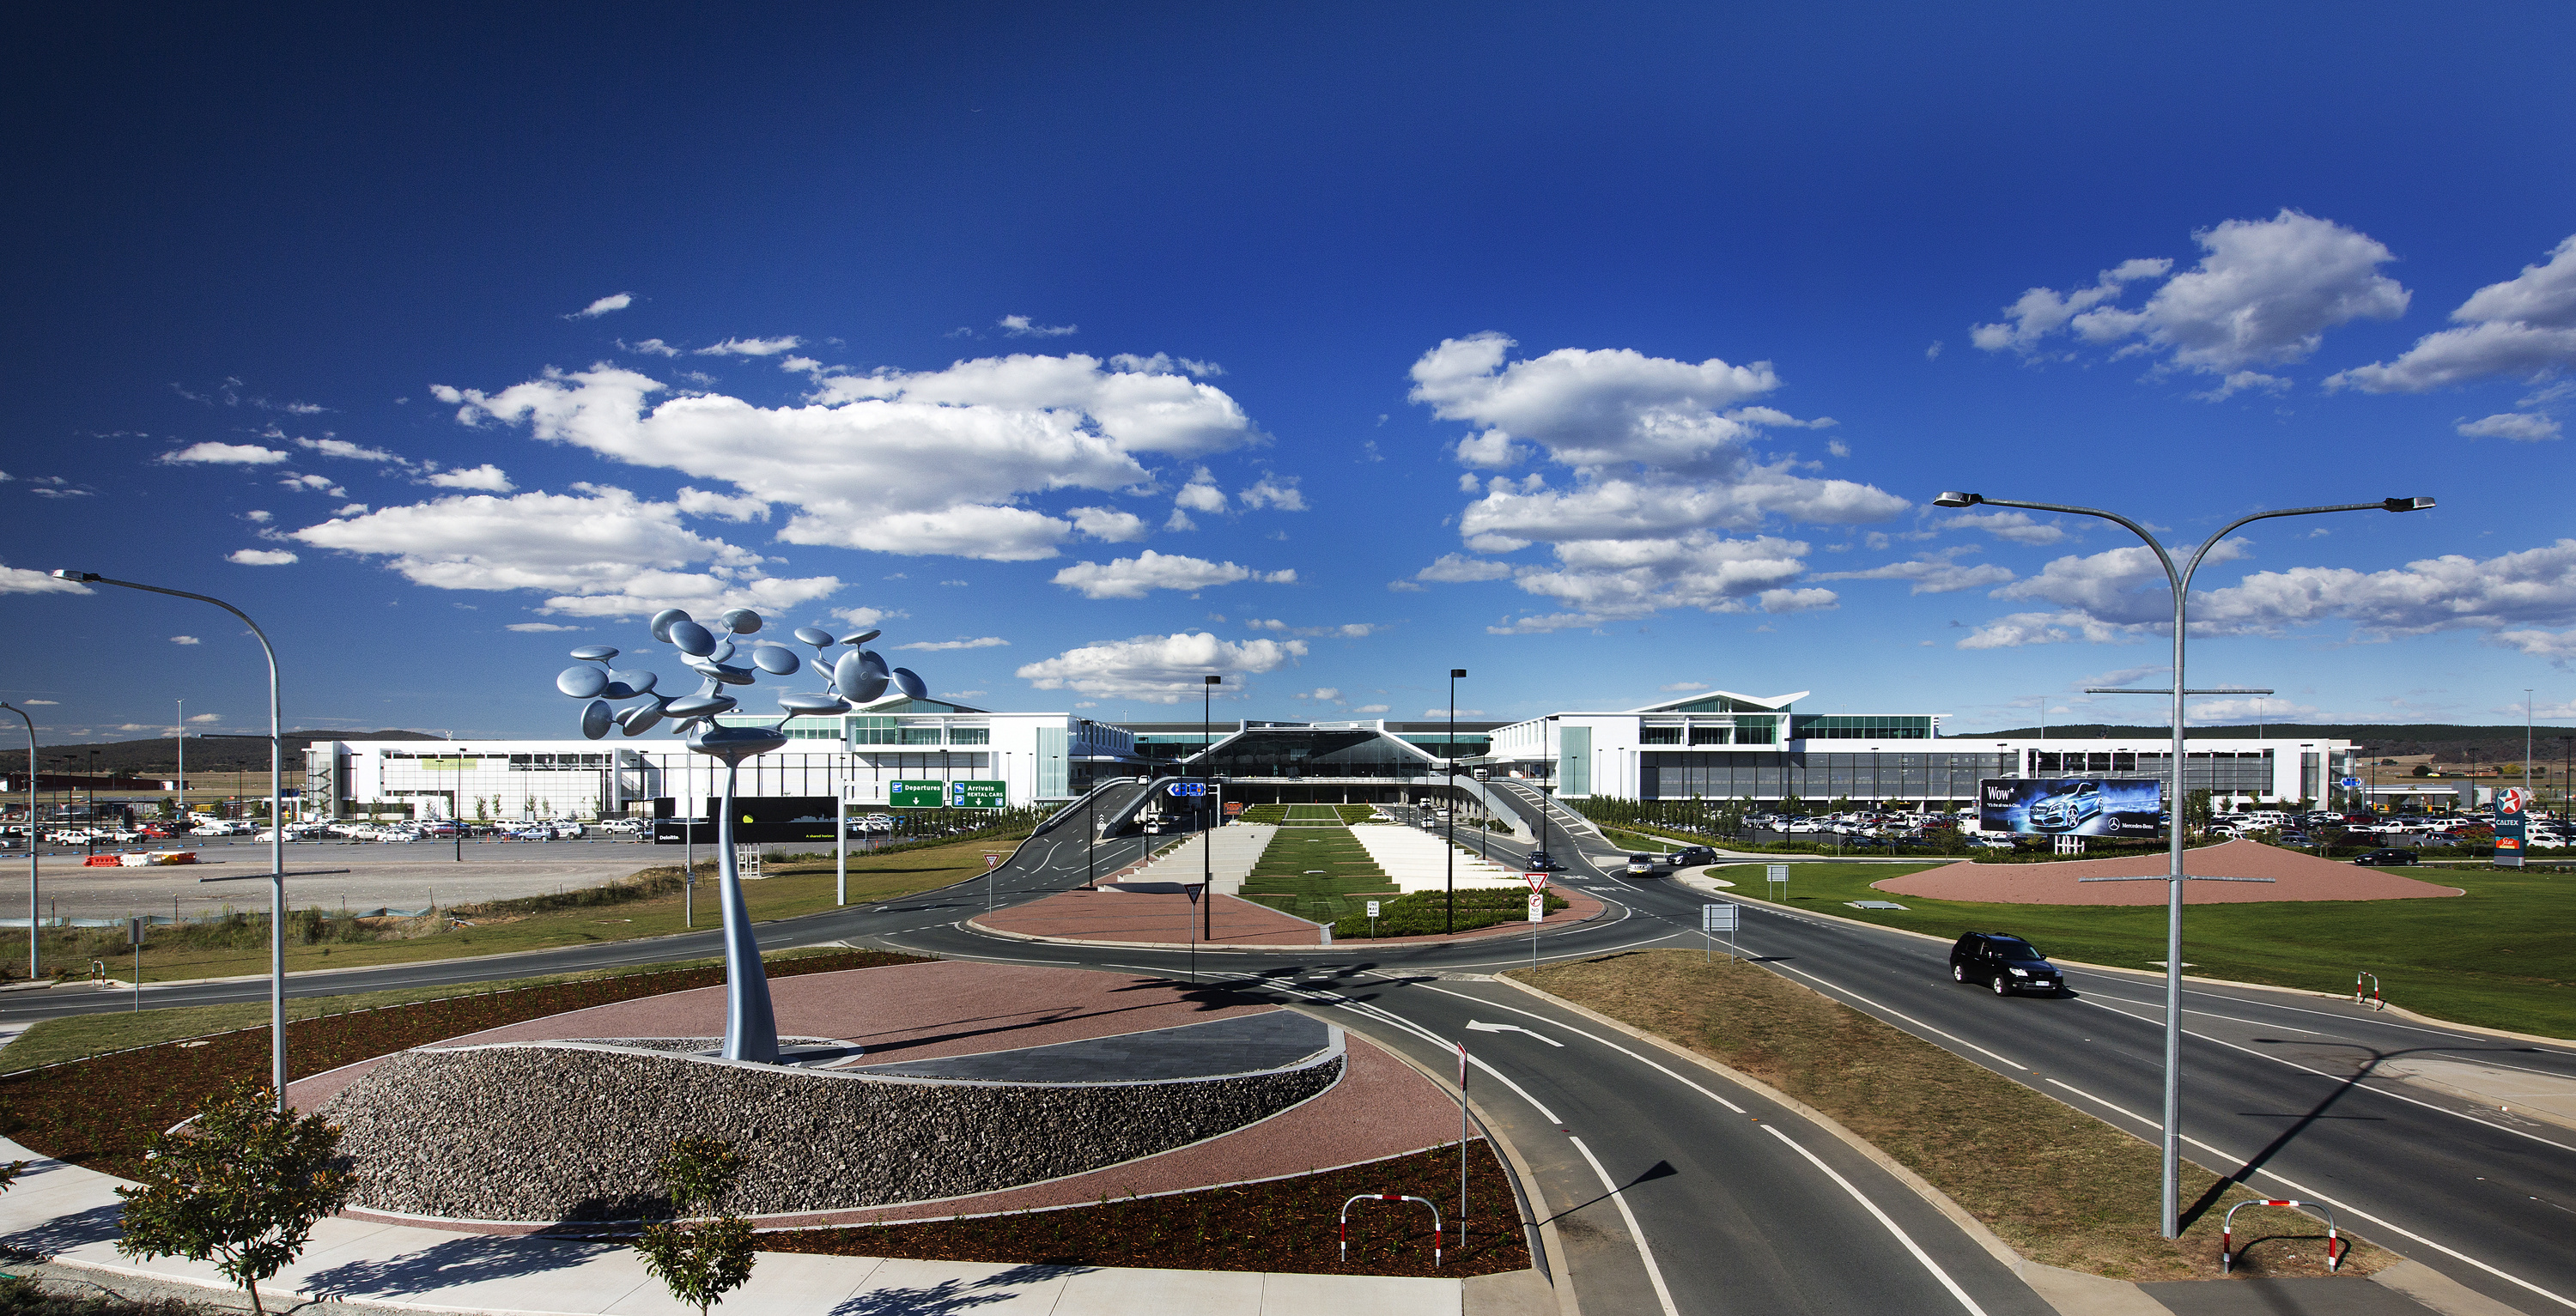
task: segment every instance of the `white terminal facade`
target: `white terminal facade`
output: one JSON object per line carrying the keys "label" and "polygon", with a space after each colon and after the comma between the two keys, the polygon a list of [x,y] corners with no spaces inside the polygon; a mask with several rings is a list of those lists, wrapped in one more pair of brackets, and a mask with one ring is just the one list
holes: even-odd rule
{"label": "white terminal facade", "polygon": [[[1971,804],[1981,778],[2169,776],[2170,738],[1941,737],[1941,714],[1809,714],[1793,707],[1810,692],[1760,697],[1709,691],[1633,709],[1561,712],[1516,722],[1458,721],[1453,742],[1445,723],[1239,721],[1114,724],[1063,713],[1007,713],[897,695],[844,715],[787,719],[788,745],[744,764],[736,790],[743,796],[831,797],[847,790],[855,807],[884,807],[892,780],[1002,781],[1010,805],[1070,800],[1105,778],[1201,771],[1192,760],[1211,735],[1218,745],[1210,767],[1249,788],[1254,780],[1297,783],[1279,798],[1393,802],[1438,784],[1453,751],[1458,770],[1539,781],[1562,797],[1824,802],[1840,799],[1912,808]],[[304,812],[309,816],[387,812],[501,822],[657,813],[701,816],[701,801],[721,792],[720,764],[689,751],[677,736],[608,737],[602,740],[317,740],[308,751]],[[2186,742],[2185,789],[2265,803],[2323,799],[2353,768],[2357,746],[2349,740],[2205,734]],[[1385,741],[1382,751],[1355,744],[1281,768],[1238,763],[1262,740],[1326,730]],[[779,721],[736,713],[717,720],[745,726]]]}

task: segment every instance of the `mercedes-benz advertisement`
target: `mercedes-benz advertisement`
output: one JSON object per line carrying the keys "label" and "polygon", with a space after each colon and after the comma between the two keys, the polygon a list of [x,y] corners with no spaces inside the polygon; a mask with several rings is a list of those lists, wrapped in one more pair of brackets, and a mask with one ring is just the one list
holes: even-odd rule
{"label": "mercedes-benz advertisement", "polygon": [[1993,779],[1981,781],[1979,822],[1982,831],[2025,834],[2152,838],[2160,835],[2163,814],[2162,783],[2156,779],[2088,778]]}

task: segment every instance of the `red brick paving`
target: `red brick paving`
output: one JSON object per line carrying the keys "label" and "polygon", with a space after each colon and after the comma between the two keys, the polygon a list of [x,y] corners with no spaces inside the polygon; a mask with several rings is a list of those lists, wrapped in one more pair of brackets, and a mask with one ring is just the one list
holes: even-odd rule
{"label": "red brick paving", "polygon": [[[2162,876],[2171,870],[2167,854],[2021,864],[1956,863],[1870,884],[1877,890],[1926,898],[1995,903],[2082,905],[2162,905],[2168,900],[2167,884],[2152,881],[2080,883],[2081,878],[2113,876]],[[2461,895],[2462,889],[2409,878],[2387,869],[2358,867],[2240,839],[2186,851],[2185,872],[2220,876],[2273,878],[2271,883],[2185,882],[2185,904],[2411,899]]]}

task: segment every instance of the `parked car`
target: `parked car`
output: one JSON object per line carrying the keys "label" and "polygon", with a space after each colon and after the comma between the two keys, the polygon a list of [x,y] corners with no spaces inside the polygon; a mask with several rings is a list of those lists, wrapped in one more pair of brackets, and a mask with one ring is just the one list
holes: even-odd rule
{"label": "parked car", "polygon": [[2066,831],[2099,814],[2103,808],[2099,787],[2095,782],[2083,781],[2060,793],[2040,799],[2029,806],[2027,816],[2032,826],[2049,831]]}
{"label": "parked car", "polygon": [[2413,850],[2398,848],[2382,848],[2367,852],[2351,861],[2357,866],[2409,866],[2419,864],[2420,858]]}
{"label": "parked car", "polygon": [[1949,959],[1954,982],[1988,984],[1998,997],[2020,991],[2055,993],[2063,986],[2063,974],[2026,940],[2013,935],[1970,932],[1961,936],[1951,949]]}

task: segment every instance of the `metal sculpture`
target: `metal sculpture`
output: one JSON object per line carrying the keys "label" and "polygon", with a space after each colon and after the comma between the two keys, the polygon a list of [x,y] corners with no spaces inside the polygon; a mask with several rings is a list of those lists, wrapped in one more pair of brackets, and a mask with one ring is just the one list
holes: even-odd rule
{"label": "metal sculpture", "polygon": [[[786,692],[776,698],[785,715],[774,725],[726,726],[714,720],[739,706],[729,687],[750,687],[760,674],[791,676],[809,664],[790,648],[771,641],[736,641],[761,632],[763,620],[748,608],[726,611],[710,627],[677,608],[655,613],[648,626],[654,639],[671,645],[703,680],[696,692],[678,696],[660,691],[655,672],[611,667],[620,650],[606,645],[585,645],[570,651],[577,664],[556,676],[557,691],[583,702],[579,723],[585,738],[602,739],[613,726],[631,738],[667,720],[674,735],[686,735],[689,750],[719,759],[726,765],[719,818],[718,857],[728,982],[727,1018],[722,1053],[726,1059],[776,1064],[780,1056],[772,1003],[744,898],[733,836],[737,769],[742,761],[785,745],[784,722],[798,716],[829,716],[882,699],[890,685],[915,698],[926,690],[919,678],[862,646],[882,633],[873,629],[842,639],[810,626],[795,629],[793,639],[816,650],[810,666],[825,677],[826,689],[818,693]],[[836,658],[829,651],[837,645],[848,646]]]}

